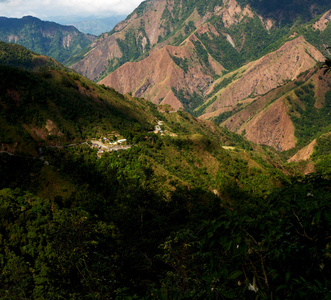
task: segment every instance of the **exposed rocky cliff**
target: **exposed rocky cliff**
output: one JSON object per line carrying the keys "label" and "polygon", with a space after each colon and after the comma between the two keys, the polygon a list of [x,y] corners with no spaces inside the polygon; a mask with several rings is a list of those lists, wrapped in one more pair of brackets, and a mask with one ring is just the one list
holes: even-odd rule
{"label": "exposed rocky cliff", "polygon": [[234,41],[230,35],[213,26],[209,26],[208,22],[212,17],[216,17],[222,24],[223,30],[244,22],[247,18],[252,19],[257,18],[262,25],[269,30],[272,26],[273,22],[268,19],[264,19],[253,12],[249,6],[240,5],[234,0],[226,0],[200,4],[192,0],[156,0],[154,1],[145,1],[124,21],[120,22],[110,33],[106,33],[91,45],[91,50],[85,54],[84,58],[73,65],[73,68],[83,75],[91,79],[95,80],[106,75],[119,67],[126,62],[143,58],[147,53],[157,51],[164,46],[168,44],[175,44],[183,41],[196,31],[200,35],[208,34],[211,38],[214,35],[224,37],[224,41],[228,40],[228,43],[234,45]]}
{"label": "exposed rocky cliff", "polygon": [[147,58],[139,62],[128,62],[99,82],[111,86],[123,93],[131,92],[137,97],[144,97],[157,104],[169,104],[175,108],[183,107],[183,103],[179,101],[174,93],[173,89],[180,90],[185,90],[191,93],[197,92],[199,90],[206,90],[209,84],[213,79],[212,77],[213,73],[220,73],[224,68],[215,60],[209,55],[208,62],[211,70],[206,72],[205,68],[205,64],[200,62],[195,51],[193,42],[195,39],[193,36],[182,45],[178,47],[172,46],[166,46],[159,50],[154,52]]}

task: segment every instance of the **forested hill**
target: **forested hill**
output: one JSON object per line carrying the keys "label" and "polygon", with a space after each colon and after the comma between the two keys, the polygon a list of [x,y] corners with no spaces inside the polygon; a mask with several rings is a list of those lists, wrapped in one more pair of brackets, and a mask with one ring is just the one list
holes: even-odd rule
{"label": "forested hill", "polygon": [[290,0],[292,1],[278,0],[239,0],[238,3],[248,4],[255,9],[264,17],[270,17],[276,20],[278,20],[279,24],[292,24],[296,21],[298,17],[304,22],[308,21],[313,17],[321,13],[330,9],[330,4],[328,0]]}
{"label": "forested hill", "polygon": [[[175,111],[169,106],[157,106],[143,99],[121,94],[110,88],[96,84],[48,59],[37,55],[17,45],[0,45],[0,147],[0,269],[1,273],[0,298],[21,299],[213,299],[254,299],[258,298],[327,299],[330,273],[330,169],[303,178],[296,165],[286,163],[283,156],[270,147],[257,145],[209,121],[200,120],[182,111]],[[329,138],[325,136],[316,153],[317,160],[327,153]],[[126,145],[111,146],[110,142],[124,141]]]}
{"label": "forested hill", "polygon": [[3,41],[13,43],[17,43],[37,53],[53,57],[55,59],[63,63],[74,55],[80,52],[91,44],[95,37],[92,35],[87,35],[82,33],[72,26],[64,26],[53,22],[43,21],[37,18],[30,16],[26,16],[20,19],[0,17],[0,40]]}

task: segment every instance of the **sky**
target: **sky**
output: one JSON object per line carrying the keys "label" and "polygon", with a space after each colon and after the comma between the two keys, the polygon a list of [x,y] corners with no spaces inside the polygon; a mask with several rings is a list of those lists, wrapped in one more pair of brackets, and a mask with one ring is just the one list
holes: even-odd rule
{"label": "sky", "polygon": [[105,17],[118,14],[122,15],[126,15],[132,12],[143,0],[0,0],[0,16],[15,18],[21,18],[22,16],[31,15],[45,20],[49,20],[53,17],[62,16],[60,17],[71,16],[80,16],[84,17],[93,15],[94,16],[105,16]]}

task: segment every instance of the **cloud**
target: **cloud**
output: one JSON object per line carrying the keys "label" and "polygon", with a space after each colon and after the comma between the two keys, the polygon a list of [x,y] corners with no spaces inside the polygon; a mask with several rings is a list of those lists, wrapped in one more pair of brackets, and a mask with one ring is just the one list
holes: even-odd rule
{"label": "cloud", "polygon": [[0,15],[8,17],[21,17],[27,15],[32,15],[41,18],[47,18],[53,16],[58,16],[79,15],[83,16],[92,15],[100,15],[129,14],[143,1],[140,0],[0,0]]}

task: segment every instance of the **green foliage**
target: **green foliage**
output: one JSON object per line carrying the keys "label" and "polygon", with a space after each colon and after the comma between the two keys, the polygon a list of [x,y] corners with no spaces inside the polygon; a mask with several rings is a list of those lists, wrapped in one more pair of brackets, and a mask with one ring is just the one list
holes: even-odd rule
{"label": "green foliage", "polygon": [[182,70],[183,68],[183,70],[186,74],[188,70],[188,59],[186,57],[184,58],[179,57],[175,56],[173,56],[171,55],[172,60],[174,61],[176,65],[178,65]]}
{"label": "green foliage", "polygon": [[233,110],[229,111],[222,113],[213,119],[213,120],[216,124],[220,124],[229,118],[237,112],[236,110]]}
{"label": "green foliage", "polygon": [[295,134],[298,139],[298,146],[306,145],[315,137],[330,130],[331,118],[330,120],[331,108],[331,91],[326,92],[325,96],[325,100],[324,107],[319,109],[315,107],[315,96],[314,87],[311,83],[302,85],[295,90],[295,94],[300,100],[304,106],[304,110],[300,105],[296,105],[290,100],[293,106],[296,113],[292,113],[291,118],[295,125]]}
{"label": "green foliage", "polygon": [[[298,3],[297,1],[273,0],[269,1],[247,0],[239,0],[238,3],[243,4],[248,4],[260,14],[264,17],[270,17],[276,19],[281,24],[285,24],[292,23],[298,20],[298,18],[302,22],[306,22],[314,18],[315,14],[319,14],[326,11],[330,8],[330,2],[323,0],[306,0],[302,2]],[[309,8],[312,4],[316,8],[316,12],[313,13]]]}
{"label": "green foliage", "polygon": [[[330,266],[330,243],[328,239],[331,212],[329,208],[330,192],[327,188],[329,182],[317,176],[301,182],[296,182],[262,200],[247,198],[243,201],[237,202],[234,210],[224,209],[216,219],[208,220],[203,220],[190,230],[180,230],[172,234],[161,247],[164,253],[162,259],[172,268],[163,280],[162,294],[171,294],[173,298],[206,298],[257,299],[255,297],[281,299],[288,297],[294,299],[327,297],[328,291],[328,274]],[[253,286],[256,281],[257,293],[250,290]]]}
{"label": "green foliage", "polygon": [[[63,142],[84,140],[89,137],[95,137],[98,133],[104,135],[113,130],[117,130],[130,141],[134,135],[150,129],[154,126],[145,122],[149,109],[153,109],[151,104],[145,112],[141,111],[139,101],[130,104],[130,101],[123,102],[124,97],[112,89],[105,89],[94,84],[74,73],[69,73],[65,71],[43,70],[36,72],[29,72],[8,67],[0,66],[0,74],[3,79],[0,84],[1,89],[0,96],[0,121],[3,119],[4,129],[1,133],[1,141],[3,142],[10,137],[17,138],[20,134],[24,136],[27,132],[26,124],[33,128],[35,126],[44,130],[47,120],[51,120],[57,127],[59,132],[53,136],[54,140]],[[80,92],[80,88],[89,92]],[[39,138],[38,143],[43,141]]]}
{"label": "green foliage", "polygon": [[[0,288],[1,298],[52,298],[61,299],[68,298],[77,299],[83,297],[87,299],[91,297],[97,299],[101,297],[111,296],[114,285],[110,283],[115,281],[114,275],[116,270],[113,265],[114,259],[111,248],[115,246],[113,240],[117,229],[111,224],[107,224],[95,218],[90,217],[88,213],[78,209],[59,209],[55,204],[27,193],[6,189],[0,191],[1,230],[2,237],[0,254],[1,260],[0,266],[2,278]],[[108,292],[104,289],[103,285],[107,280]]]}
{"label": "green foliage", "polygon": [[315,146],[313,156],[312,156],[314,161],[316,161],[316,169],[319,173],[324,174],[330,174],[331,172],[331,136],[330,134],[326,134],[321,136],[317,139],[317,146]]}
{"label": "green foliage", "polygon": [[30,68],[32,67],[32,63],[33,55],[34,53],[23,47],[19,45],[11,45],[4,42],[0,42],[0,58],[1,64],[18,67],[22,66],[26,68]]}
{"label": "green foliage", "polygon": [[[243,61],[241,57],[238,53],[226,39],[226,37],[222,35],[217,36],[211,33],[210,35],[205,34],[199,35],[199,38],[208,52],[215,60],[219,62],[228,70],[232,70],[242,65]],[[222,30],[223,26],[219,29]]]}
{"label": "green foliage", "polygon": [[227,86],[234,80],[238,73],[234,73],[234,74],[225,78],[220,82],[216,84],[215,85],[211,94],[207,95],[208,98],[210,96],[217,93],[218,91]]}
{"label": "green foliage", "polygon": [[[15,149],[14,154],[0,153],[0,298],[25,299],[168,299],[241,299],[272,298],[313,299],[327,297],[330,268],[330,184],[327,171],[323,176],[289,179],[289,170],[283,173],[284,163],[275,151],[252,144],[242,137],[219,127],[215,124],[197,119],[185,112],[160,113],[152,103],[117,93],[114,89],[94,84],[75,73],[52,69],[33,72],[2,66],[0,70],[0,102],[1,148],[5,142]],[[95,150],[84,144],[68,147],[54,147],[54,143],[82,141],[97,135],[114,136],[116,132],[137,144],[128,150],[108,153],[98,157]],[[33,134],[44,127],[50,119],[64,135],[44,139]],[[44,160],[26,154],[26,146],[31,144],[33,148],[42,147]],[[300,97],[306,95],[309,106],[312,87],[303,85],[298,92]],[[157,119],[161,120],[165,135],[151,133]],[[320,139],[318,152],[326,155],[328,142]],[[248,288],[256,282],[258,289],[256,294]],[[232,150],[227,149],[222,145],[233,146]],[[21,149],[22,153],[17,153],[15,146]]]}
{"label": "green foliage", "polygon": [[18,37],[17,43],[35,52],[52,57],[60,62],[65,63],[68,59],[77,54],[83,49],[89,46],[94,39],[80,32],[75,27],[64,26],[51,22],[45,22],[30,16],[21,19],[7,18],[1,18],[0,35],[0,40],[11,43],[10,36]]}
{"label": "green foliage", "polygon": [[197,53],[199,59],[201,63],[205,65],[207,68],[210,67],[209,62],[209,58],[208,53],[205,49],[203,45],[202,45],[200,41],[194,41],[194,46]]}
{"label": "green foliage", "polygon": [[184,33],[187,34],[188,34],[195,30],[196,28],[193,21],[189,21],[185,27],[184,28]]}
{"label": "green foliage", "polygon": [[183,105],[186,111],[187,111],[193,115],[196,115],[194,111],[194,109],[200,106],[203,102],[203,96],[195,92],[194,92],[191,94],[186,91],[183,89],[181,89],[177,91],[176,89],[172,88],[172,90],[176,96],[180,101]]}
{"label": "green foliage", "polygon": [[[116,41],[122,53],[122,57],[118,59],[114,59],[110,61],[106,71],[105,71],[100,75],[99,80],[100,80],[116,69],[120,66],[129,61],[134,61],[146,52],[150,51],[150,42],[145,31],[144,27],[144,23],[142,21],[141,25],[137,31],[133,30],[134,29],[128,30],[125,34],[125,38],[123,39],[117,38]],[[145,47],[142,41],[145,38],[147,41],[147,45],[146,43]]]}
{"label": "green foliage", "polygon": [[[0,191],[0,230],[1,236],[0,265],[2,277],[0,295],[8,294],[12,298],[51,298],[94,299],[135,297],[144,298],[169,296],[174,299],[223,297],[245,299],[256,298],[255,294],[247,289],[254,276],[258,279],[259,297],[268,297],[273,293],[275,299],[282,299],[289,294],[296,298],[322,296],[326,294],[329,259],[327,233],[330,223],[328,182],[319,177],[294,182],[282,190],[273,192],[275,185],[287,182],[287,177],[251,150],[253,146],[243,138],[213,125],[213,130],[197,124],[195,118],[184,112],[163,115],[164,126],[170,131],[178,125],[176,137],[150,134],[130,150],[106,154],[98,159],[94,151],[87,146],[60,149],[50,148],[43,150],[50,166],[13,156],[2,160],[0,187],[11,186],[12,190]],[[51,200],[44,200],[32,194],[13,189],[19,186],[38,194],[60,178],[71,184],[72,189],[61,196],[57,187],[49,193]],[[237,151],[224,150],[219,144],[219,139],[236,147]],[[53,173],[56,177],[45,177],[45,170]],[[212,192],[213,188],[218,191],[219,196]],[[322,262],[324,270],[318,269]]]}

